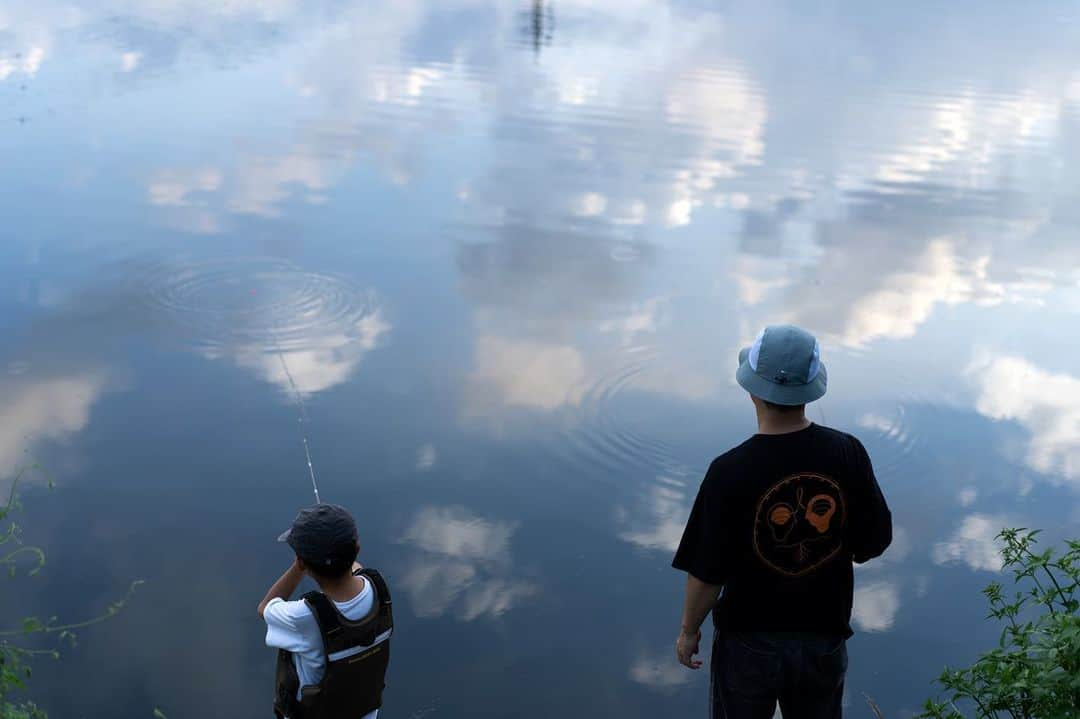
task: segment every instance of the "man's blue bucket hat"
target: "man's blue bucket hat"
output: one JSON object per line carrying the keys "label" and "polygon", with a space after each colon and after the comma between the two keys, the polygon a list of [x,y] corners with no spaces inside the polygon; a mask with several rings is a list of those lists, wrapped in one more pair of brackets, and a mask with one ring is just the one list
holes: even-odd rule
{"label": "man's blue bucket hat", "polygon": [[739,365],[736,375],[737,382],[751,394],[770,403],[789,406],[806,404],[822,397],[826,393],[827,377],[825,365],[820,361],[820,349],[816,338],[807,331],[793,325],[775,325],[764,328],[750,347],[743,348],[739,354]]}

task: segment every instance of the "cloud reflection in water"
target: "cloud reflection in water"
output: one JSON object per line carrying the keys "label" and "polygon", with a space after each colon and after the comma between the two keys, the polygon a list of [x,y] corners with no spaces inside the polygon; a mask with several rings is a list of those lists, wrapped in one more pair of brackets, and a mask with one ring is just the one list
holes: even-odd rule
{"label": "cloud reflection in water", "polygon": [[958,528],[946,540],[935,545],[932,552],[932,558],[935,564],[942,565],[957,562],[967,564],[971,569],[995,572],[1000,571],[1003,565],[1000,542],[996,538],[999,532],[1004,528],[1012,525],[1009,518],[1001,515],[987,515],[976,513],[965,517]]}
{"label": "cloud reflection in water", "polygon": [[108,385],[106,371],[90,369],[66,375],[35,377],[32,372],[0,380],[0,394],[4,399],[0,406],[0,475],[5,475],[33,462],[32,455],[35,448],[45,441],[61,442],[82,431],[89,422],[92,407],[105,391]]}
{"label": "cloud reflection in water", "polygon": [[459,506],[428,507],[419,510],[399,541],[416,549],[418,553],[407,566],[401,580],[414,611],[419,617],[435,617],[450,613],[459,620],[468,622],[484,616],[497,617],[539,591],[533,583],[513,577],[513,563],[510,553],[510,542],[519,525],[515,522],[482,518]]}
{"label": "cloud reflection in water", "polygon": [[392,328],[376,293],[363,290],[345,277],[306,270],[290,262],[271,257],[237,257],[182,261],[178,259],[139,273],[138,298],[149,307],[156,321],[165,320],[170,331],[190,342],[207,359],[226,358],[287,392],[316,393],[345,382],[367,353],[374,349]]}
{"label": "cloud reflection in water", "polygon": [[985,353],[973,360],[966,370],[967,378],[977,392],[975,408],[978,412],[995,420],[1009,420],[1019,423],[1029,434],[1026,462],[1032,468],[1054,482],[1066,482],[1080,486],[1080,380],[1071,374],[1050,372],[1021,357],[1013,355],[993,355]]}
{"label": "cloud reflection in water", "polygon": [[[656,689],[669,689],[681,686],[690,681],[692,674],[677,662],[673,650],[655,655],[640,654],[631,665],[629,672],[630,679],[635,682]],[[703,642],[703,649],[707,649],[708,643],[706,638]]]}
{"label": "cloud reflection in water", "polygon": [[852,622],[855,628],[867,632],[879,632],[889,630],[895,621],[900,605],[900,595],[897,583],[887,580],[859,584],[855,589],[852,613]]}
{"label": "cloud reflection in water", "polygon": [[[963,8],[936,8],[933,24],[916,11],[865,7],[808,18],[797,5],[566,1],[554,5],[553,37],[540,54],[506,49],[519,7],[479,2],[150,1],[73,9],[55,0],[3,9],[0,69],[4,92],[21,82],[66,100],[46,136],[35,194],[52,176],[47,145],[61,147],[114,195],[63,194],[71,217],[123,206],[125,190],[155,229],[123,241],[145,242],[168,257],[179,251],[174,232],[157,238],[159,223],[191,234],[214,234],[223,252],[250,247],[251,227],[284,234],[312,223],[423,222],[425,246],[366,234],[364,251],[398,272],[406,254],[432,274],[432,287],[452,288],[447,306],[392,319],[377,307],[358,321],[309,326],[303,312],[239,317],[199,351],[288,390],[273,338],[261,333],[278,321],[304,331],[278,334],[286,361],[302,393],[338,388],[397,324],[447,320],[467,329],[431,354],[467,358],[444,385],[462,390],[447,425],[462,417],[493,419],[483,440],[498,443],[509,413],[527,416],[526,438],[553,426],[575,482],[621,479],[616,493],[597,483],[583,512],[614,520],[605,529],[644,551],[625,554],[654,567],[680,535],[691,495],[677,470],[724,448],[708,444],[735,421],[731,403],[742,400],[729,387],[733,353],[763,323],[789,319],[810,326],[851,370],[836,374],[828,417],[871,434],[877,446],[917,446],[920,452],[897,452],[887,478],[937,475],[967,436],[994,421],[1016,423],[1020,464],[1068,486],[1078,475],[1079,373],[1069,352],[1055,352],[1053,364],[1025,353],[1040,345],[1041,328],[1069,325],[1078,307],[1076,42],[1067,25],[1012,6],[973,15]],[[509,550],[518,525],[461,508],[431,505],[417,513],[401,541],[416,553],[401,576],[416,613],[465,620],[497,616],[525,603],[538,589],[517,576]],[[91,370],[2,383],[0,458],[15,453],[20,438],[68,439],[83,428],[104,390],[105,378]],[[974,513],[918,560],[992,570],[999,566],[992,537],[1008,517]],[[868,632],[894,628],[907,587],[873,568],[861,570],[855,624]],[[991,448],[926,513],[951,516],[1000,498],[979,471],[1010,449]],[[673,686],[680,675],[648,654],[617,665],[620,675],[650,686]],[[439,466],[444,428],[426,426],[406,443],[418,473]],[[1016,334],[965,374],[973,334]],[[678,450],[660,446],[672,417],[691,419]],[[337,238],[303,247],[338,259]],[[887,494],[910,503],[912,483],[886,486]],[[948,419],[903,410],[948,404]],[[1041,518],[1059,519],[1060,506],[1041,498]],[[884,562],[905,559],[900,536]],[[185,250],[211,239],[184,235]]]}

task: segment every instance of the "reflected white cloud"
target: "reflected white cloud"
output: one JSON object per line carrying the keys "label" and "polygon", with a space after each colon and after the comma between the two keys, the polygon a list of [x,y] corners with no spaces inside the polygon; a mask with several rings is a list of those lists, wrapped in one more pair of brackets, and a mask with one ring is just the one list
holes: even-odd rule
{"label": "reflected white cloud", "polygon": [[[801,173],[793,173],[789,187],[754,199],[753,206],[772,209],[747,214],[743,247],[735,271],[740,302],[746,307],[760,307],[764,318],[796,322],[814,328],[831,341],[860,349],[880,340],[913,338],[936,313],[963,305],[995,306],[1004,303],[1043,304],[1053,290],[1072,283],[1067,270],[1080,260],[1076,246],[1045,239],[1068,231],[1069,219],[1055,229],[1054,206],[1073,183],[1048,170],[1046,148],[1068,143],[1061,119],[1066,101],[1055,81],[1035,71],[1012,77],[1009,94],[973,89],[947,93],[924,104],[899,101],[885,83],[869,119],[862,109],[835,107],[836,136],[844,138],[844,149],[815,161],[815,170],[835,173],[835,185],[809,183]],[[806,131],[792,125],[804,117],[777,114],[768,139],[797,137]],[[772,171],[784,173],[785,160],[769,159]],[[988,231],[978,229],[989,218],[1000,220]],[[849,151],[855,144],[876,149],[866,153]],[[921,77],[924,86],[935,86],[937,76]]]}
{"label": "reflected white cloud", "polygon": [[[1062,113],[1056,74],[1074,50],[1050,49],[1026,26],[990,34],[980,19],[944,7],[916,54],[853,13],[827,14],[793,32],[770,35],[800,13],[778,4],[742,4],[722,13],[706,12],[706,3],[559,2],[556,44],[542,56],[506,50],[507,27],[520,8],[512,3],[323,3],[181,0],[109,3],[119,22],[188,49],[163,73],[160,55],[102,28],[103,12],[85,3],[54,27],[54,38],[104,37],[108,72],[130,89],[122,94],[92,82],[101,116],[119,121],[96,132],[107,149],[138,124],[175,141],[151,146],[149,133],[137,137],[160,168],[143,173],[148,208],[195,232],[215,232],[247,225],[268,227],[268,242],[290,231],[281,220],[300,202],[323,203],[319,222],[366,220],[369,178],[414,185],[399,199],[433,227],[453,224],[472,241],[516,221],[527,227],[555,225],[550,234],[503,244],[460,267],[464,295],[477,307],[467,410],[486,414],[507,407],[559,415],[585,414],[587,390],[635,360],[627,348],[659,346],[670,354],[705,354],[701,335],[730,333],[737,307],[803,322],[850,347],[947,334],[932,321],[960,307],[1042,299],[1077,263],[1076,242],[1053,236],[1076,223],[1054,197],[1075,195],[1075,106]],[[490,617],[524,601],[531,589],[509,577],[511,528],[464,512],[437,514],[424,521],[470,537],[461,525],[476,520],[485,528],[479,538],[456,540],[425,529],[406,539],[417,551],[409,582],[429,613]],[[1036,368],[1068,402],[1040,392],[1002,399],[974,378],[984,415],[1019,423],[1031,433],[1029,466],[1070,478],[1077,475],[1076,384],[1059,381],[1061,369]],[[343,381],[389,328],[384,317],[365,331],[317,334],[285,356],[302,392],[316,392]],[[616,530],[632,545],[667,552],[677,543],[689,497],[660,483],[626,502]],[[254,136],[249,118],[176,127],[123,120],[120,111],[170,98],[223,97],[235,91],[235,108],[259,108]],[[661,356],[619,387],[699,399],[730,378],[731,353],[716,353],[717,375],[691,375],[678,359]],[[60,57],[87,58],[33,36],[11,5],[0,12],[24,56],[5,55],[0,74],[12,80],[47,78]],[[258,344],[234,343],[219,354],[285,390],[290,385],[275,356]],[[862,591],[857,621],[877,630],[891,626],[898,609],[896,587],[880,582]],[[863,57],[869,46],[866,74],[808,72],[794,59]],[[942,560],[988,564],[962,529],[934,553]],[[726,295],[699,303],[704,321],[680,320],[703,284],[695,273],[709,274]],[[739,226],[785,205],[767,227],[735,252]],[[1003,66],[1016,55],[985,51],[986,36],[1023,47],[1032,61]],[[905,431],[891,417],[865,415],[859,423],[888,433]],[[662,684],[666,672],[645,658],[635,672]],[[241,25],[268,36],[249,44],[236,39]],[[80,427],[79,411],[62,410],[58,426]],[[1077,75],[1068,70],[1068,102],[1077,102]],[[419,451],[416,469],[430,468],[437,455]],[[382,237],[371,256],[399,251]],[[1036,271],[1020,277],[1018,257]],[[955,485],[941,499],[954,508]],[[306,228],[312,207],[295,219]],[[206,156],[183,156],[197,146]]]}
{"label": "reflected white cloud", "polygon": [[224,168],[167,169],[156,172],[147,186],[147,199],[151,204],[164,207],[198,207],[211,218],[215,231],[224,225],[221,215],[225,212],[274,218],[281,216],[281,204],[301,192],[307,201],[314,204],[325,202],[324,192],[336,183],[352,163],[352,152],[339,155],[306,146],[298,146],[282,155],[245,155],[237,158],[233,166]]}
{"label": "reflected white cloud", "polygon": [[266,217],[276,217],[280,215],[280,204],[300,189],[317,198],[339,180],[353,160],[348,152],[338,157],[327,157],[316,148],[300,146],[281,156],[243,158],[235,171],[225,209],[240,214],[251,214]]}
{"label": "reflected white cloud", "polygon": [[958,503],[963,507],[969,507],[974,504],[978,496],[977,490],[973,487],[965,487],[960,490],[957,496]]}
{"label": "reflected white cloud", "polygon": [[743,305],[749,307],[760,305],[777,291],[789,286],[793,280],[778,270],[776,262],[771,258],[766,259],[743,255],[736,257],[731,276],[735,283],[739,302]]}
{"label": "reflected white cloud", "polygon": [[[818,329],[832,341],[859,349],[881,339],[904,339],[912,337],[937,309],[969,304],[992,306],[1007,302],[1034,301],[1037,297],[1027,285],[993,281],[988,274],[989,256],[965,257],[958,237],[940,236],[914,249],[904,245],[902,240],[879,238],[861,244],[830,248],[809,274],[812,283],[776,280],[776,266],[751,265],[747,268],[763,273],[761,277],[751,276],[741,281],[741,295],[758,305],[768,289],[791,286],[787,300],[792,308],[781,313],[785,319]],[[854,270],[860,266],[889,268],[879,273],[861,273]]]}
{"label": "reflected white cloud", "polygon": [[430,443],[422,446],[417,452],[415,467],[417,471],[422,472],[430,471],[435,465],[438,459],[438,453],[436,447]]}
{"label": "reflected white cloud", "polygon": [[[305,4],[293,0],[249,1],[218,3],[201,0],[153,0],[134,2],[127,0],[93,4],[70,3],[65,0],[46,0],[36,3],[6,3],[0,10],[0,81],[15,77],[34,78],[44,64],[75,57],[71,65],[82,64],[87,72],[103,67],[109,72],[117,67],[118,44],[120,70],[125,73],[137,71],[148,54],[154,52],[153,41],[180,45],[179,37],[197,46],[202,42],[213,44],[222,37],[267,23],[302,17]],[[150,46],[143,51],[129,48],[131,42],[149,41]],[[105,17],[116,30],[102,32]],[[73,48],[67,43],[77,37],[80,43]],[[157,32],[147,33],[144,28],[152,28]],[[93,85],[99,89],[100,80]]]}
{"label": "reflected white cloud", "polygon": [[513,340],[492,336],[482,336],[477,339],[475,353],[475,367],[470,377],[470,413],[483,415],[504,407],[522,407],[546,410],[578,404],[584,392],[585,366],[581,353],[570,345],[549,345],[526,340]]}
{"label": "reflected white cloud", "polygon": [[666,477],[658,477],[656,483],[649,487],[645,498],[632,510],[621,506],[616,513],[617,521],[629,527],[618,534],[621,539],[646,549],[674,552],[680,541],[689,512],[690,498],[687,494],[683,480]]}
{"label": "reflected white cloud", "polygon": [[603,195],[593,192],[589,192],[580,196],[575,214],[586,217],[592,217],[602,215],[606,209],[607,205],[607,199]]}
{"label": "reflected white cloud", "polygon": [[351,327],[329,332],[311,334],[303,339],[303,349],[286,349],[279,352],[263,343],[219,347],[205,354],[212,358],[227,356],[239,366],[254,372],[264,380],[291,394],[295,390],[305,394],[320,392],[345,382],[357,368],[366,354],[377,347],[383,335],[391,330],[391,326],[377,309],[357,320]]}
{"label": "reflected white cloud", "polygon": [[463,275],[466,293],[475,304],[476,339],[473,370],[469,378],[469,416],[492,416],[507,408],[521,407],[547,411],[582,407],[584,402],[613,399],[609,392],[636,391],[694,400],[707,398],[718,385],[711,363],[685,353],[661,353],[675,327],[671,296],[662,293],[633,301],[634,286],[652,257],[653,248],[646,243],[621,240],[609,234],[592,234],[575,229],[561,232],[514,226],[499,229],[491,241],[465,244],[460,250],[458,263]]}
{"label": "reflected white cloud", "polygon": [[121,56],[121,66],[124,72],[132,72],[137,68],[142,58],[142,53],[136,52],[124,52]]}
{"label": "reflected white cloud", "polygon": [[[657,145],[628,143],[626,129],[553,119],[559,128],[542,139],[555,145],[548,154],[574,157],[571,183],[549,183],[541,194],[520,191],[539,172],[547,176],[557,167],[504,166],[501,152],[491,167],[475,168],[476,176],[459,178],[471,202],[485,215],[526,209],[548,215],[594,218],[616,225],[651,224],[671,226],[688,225],[698,207],[713,205],[718,183],[763,162],[768,109],[764,91],[735,59],[716,55],[716,37],[725,33],[719,17],[656,6],[664,22],[646,21],[624,8],[595,8],[611,31],[597,32],[594,23],[564,25],[559,31],[578,51],[553,54],[540,66],[526,58],[508,58],[509,66],[499,71],[462,62],[488,52],[487,42],[517,22],[514,9],[488,6],[484,19],[494,31],[468,35],[436,61],[406,63],[414,53],[410,45],[423,32],[430,13],[415,3],[383,3],[377,7],[343,7],[303,34],[282,33],[283,55],[297,57],[284,82],[309,109],[287,133],[287,147],[255,152],[227,147],[212,212],[279,216],[284,203],[292,196],[320,197],[361,161],[374,163],[395,183],[408,183],[415,174],[418,128],[440,129],[457,120],[500,129],[539,107],[599,107],[625,118],[625,127],[657,137]],[[303,25],[300,6],[283,1],[272,13],[250,7],[208,10],[205,17],[234,25],[245,19]],[[133,71],[147,62],[138,50],[121,53],[123,69]],[[213,23],[182,23],[184,32],[217,36]],[[408,107],[408,122],[379,122],[373,109],[398,115]],[[155,24],[168,28],[182,17],[171,12],[155,17]],[[445,12],[468,11],[475,3],[465,1],[445,6]],[[664,54],[640,53],[641,46],[666,48]],[[464,107],[480,108],[483,117],[465,117]],[[611,183],[609,167],[620,167],[618,183]],[[632,48],[624,42],[629,31],[640,39]],[[675,157],[675,168],[657,172],[658,157],[667,168]],[[224,226],[221,216],[202,226]],[[532,82],[521,82],[520,73],[534,75]],[[178,166],[163,172],[191,172]],[[136,18],[146,11],[132,8]]]}
{"label": "reflected white cloud", "polygon": [[995,538],[1003,528],[1011,526],[1009,519],[1001,515],[986,515],[977,513],[965,517],[961,524],[948,539],[935,545],[931,555],[934,562],[939,565],[961,562],[976,570],[996,572],[1002,569],[1002,557],[1000,551],[1000,544]]}
{"label": "reflected white cloud", "polygon": [[1010,355],[996,356],[987,353],[975,358],[965,372],[977,393],[975,407],[978,412],[993,419],[1015,421],[1025,428],[1030,435],[1026,457],[1029,466],[1055,482],[1068,482],[1080,486],[1080,379],[1069,374],[1049,372],[1021,357]]}
{"label": "reflected white cloud", "polygon": [[139,300],[151,308],[154,320],[167,320],[170,331],[189,341],[206,358],[230,361],[289,393],[313,394],[345,382],[369,352],[378,347],[392,328],[378,294],[355,285],[349,278],[306,270],[286,260],[265,256],[227,256],[166,262],[139,272]]}
{"label": "reflected white cloud", "polygon": [[[411,54],[406,44],[422,29],[428,15],[421,3],[401,2],[340,6],[312,27],[309,9],[298,3],[284,1],[271,12],[255,7],[232,10],[224,20],[239,23],[254,13],[264,22],[281,23],[282,54],[293,59],[281,83],[282,96],[292,96],[292,107],[285,109],[285,133],[256,148],[239,146],[227,137],[220,167],[222,179],[204,211],[211,214],[213,227],[224,228],[230,215],[252,215],[265,218],[281,217],[286,203],[296,198],[315,204],[326,202],[328,192],[360,163],[373,165],[395,184],[407,184],[414,176],[418,142],[424,126],[441,127],[453,113],[447,107],[474,93],[475,82],[466,69],[452,61],[409,64],[391,61]],[[400,113],[403,108],[412,108],[409,122],[384,122],[386,113]],[[192,171],[178,166],[162,172],[188,174]],[[340,67],[350,67],[350,73],[340,73]]]}
{"label": "reflected white cloud", "polygon": [[509,543],[519,525],[515,522],[489,520],[476,516],[461,506],[446,507],[425,507],[419,511],[402,537],[402,541],[427,552],[458,558],[491,562],[505,562],[509,560]]}
{"label": "reflected white cloud", "polygon": [[92,407],[106,389],[107,377],[104,371],[87,371],[66,376],[46,378],[35,378],[27,373],[0,383],[0,395],[5,399],[0,405],[0,472],[5,474],[27,464],[27,453],[31,453],[40,443],[62,441],[83,430],[89,421]]}
{"label": "reflected white cloud", "polygon": [[[573,53],[555,52],[545,56],[543,65],[521,65],[514,68],[533,77],[526,86],[516,81],[512,92],[499,93],[503,100],[494,117],[495,127],[509,127],[523,114],[554,107],[557,111],[545,119],[538,138],[560,162],[541,161],[538,167],[521,165],[517,154],[500,157],[484,179],[476,182],[473,197],[484,205],[554,216],[574,215],[598,218],[614,226],[650,225],[674,228],[690,224],[699,208],[713,205],[720,183],[762,163],[765,149],[765,130],[769,114],[766,93],[743,65],[722,51],[726,28],[719,16],[660,5],[646,11],[624,6],[568,6],[559,9],[569,14],[582,13],[592,21],[559,27],[560,38],[575,49]],[[591,110],[620,118],[619,122],[573,121],[575,115]],[[541,194],[519,192],[518,187],[534,185],[537,171],[550,179]],[[499,84],[519,75],[507,73],[500,76]]]}
{"label": "reflected white cloud", "polygon": [[856,299],[852,304],[847,321],[840,338],[843,343],[852,346],[861,346],[880,338],[905,338],[913,336],[920,325],[924,323],[938,305],[954,305],[976,301],[985,304],[996,304],[1004,292],[1002,286],[987,282],[985,269],[988,258],[983,258],[971,266],[965,268],[957,256],[953,243],[946,239],[939,239],[931,242],[916,260],[912,269],[887,275],[881,280],[876,288]]}
{"label": "reflected white cloud", "polygon": [[653,656],[642,654],[635,659],[629,670],[629,677],[634,682],[657,689],[666,689],[683,685],[689,681],[691,672],[679,664],[675,659],[673,650]]}
{"label": "reflected white cloud", "polygon": [[414,612],[418,617],[436,617],[451,613],[462,621],[472,621],[483,616],[498,617],[535,593],[538,589],[530,583],[512,579],[488,576],[474,564],[425,556],[412,560],[400,579],[407,592]]}
{"label": "reflected white cloud", "polygon": [[157,172],[151,180],[147,191],[149,200],[152,204],[162,206],[188,206],[194,204],[202,204],[196,197],[201,193],[209,193],[220,189],[224,178],[220,170],[212,167],[204,168],[183,171],[179,170],[165,170]]}
{"label": "reflected white cloud", "polygon": [[869,412],[860,416],[856,421],[860,427],[877,431],[887,438],[898,443],[904,443],[907,439],[907,432],[901,417],[892,417],[873,412]]}
{"label": "reflected white cloud", "polygon": [[979,184],[992,180],[993,175],[985,171],[970,173],[973,168],[1007,161],[1002,155],[1003,148],[1022,143],[1032,137],[1045,137],[1054,132],[1062,107],[1058,98],[1048,98],[1027,88],[1015,97],[996,98],[991,102],[969,91],[956,97],[940,100],[929,108],[927,123],[920,130],[920,135],[880,159],[873,173],[874,179],[889,182],[911,182],[957,170],[968,173],[966,181]]}
{"label": "reflected white cloud", "polygon": [[[560,48],[536,63],[532,57],[501,54],[492,65],[490,38],[513,30],[517,14],[505,8],[456,1],[443,12],[474,11],[493,32],[474,33],[415,59],[432,12],[412,2],[342,8],[309,32],[284,38],[283,57],[294,58],[282,82],[305,109],[281,122],[287,130],[254,149],[236,150],[233,138],[225,138],[217,175],[183,167],[161,170],[146,187],[150,202],[167,209],[175,227],[197,232],[219,232],[233,214],[280,217],[292,200],[321,203],[357,167],[371,165],[393,183],[409,183],[448,143],[417,142],[418,137],[454,132],[481,141],[486,149],[457,164],[452,183],[469,219],[503,229],[512,217],[529,227],[566,220],[588,228],[559,250],[558,237],[533,238],[545,248],[533,256],[530,242],[507,243],[504,254],[521,266],[497,266],[499,249],[478,258],[489,273],[480,277],[463,261],[467,289],[502,295],[476,299],[504,307],[554,369],[546,382],[528,365],[512,371],[482,363],[476,379],[493,381],[511,406],[551,409],[578,403],[576,384],[593,364],[585,345],[570,335],[601,314],[595,307],[615,299],[649,312],[637,296],[634,272],[612,270],[608,233],[650,231],[649,238],[664,238],[663,228],[692,224],[703,208],[742,219],[790,205],[774,222],[783,249],[762,260],[759,246],[737,255],[730,289],[742,305],[814,328],[834,342],[861,348],[883,339],[910,339],[942,308],[1040,299],[1061,279],[1020,277],[992,246],[964,227],[964,202],[998,203],[1003,177],[1011,176],[1017,158],[1059,140],[1062,108],[1068,95],[1036,74],[1009,79],[1012,84],[983,94],[980,75],[958,92],[929,93],[922,102],[902,101],[886,77],[853,107],[841,102],[823,109],[843,143],[822,141],[820,127],[792,108],[790,90],[771,73],[772,62],[737,42],[740,31],[761,32],[752,16],[739,21],[687,7],[564,5],[558,12],[590,19],[558,25]],[[1023,238],[1047,221],[1047,201],[1027,198],[1012,232]],[[245,6],[220,15],[296,21],[300,6],[283,1],[271,11]],[[479,322],[483,343],[506,329]],[[699,386],[680,395],[699,399],[708,393]],[[521,152],[522,135],[536,151]]]}
{"label": "reflected white cloud", "polygon": [[641,303],[635,303],[626,315],[598,323],[598,329],[602,332],[611,332],[620,335],[623,346],[632,346],[643,337],[655,334],[666,320],[665,315],[670,301],[669,298],[660,296],[651,298]]}
{"label": "reflected white cloud", "polygon": [[888,631],[893,625],[900,607],[900,591],[893,581],[877,581],[858,586],[855,590],[852,614],[852,622],[858,629],[868,632]]}
{"label": "reflected white cloud", "polygon": [[451,613],[461,621],[471,621],[484,616],[497,617],[537,592],[538,588],[533,583],[513,577],[513,564],[510,552],[510,542],[519,525],[514,522],[482,518],[459,506],[445,507],[426,507],[419,510],[399,541],[418,549],[418,553],[408,565],[401,579],[415,613],[422,617],[433,617]]}
{"label": "reflected white cloud", "polygon": [[17,52],[14,57],[0,57],[0,81],[19,75],[32,76],[37,73],[46,54],[45,47],[34,45],[23,51]]}
{"label": "reflected white cloud", "polygon": [[[610,402],[623,392],[645,393],[698,401],[711,396],[718,386],[718,377],[693,364],[694,358],[682,356],[658,356],[649,351],[656,338],[647,337],[655,331],[655,316],[647,303],[645,308],[635,307],[628,314],[598,324],[597,341],[580,348],[572,345],[480,335],[476,342],[473,371],[468,375],[466,416],[477,418],[505,418],[506,411],[517,408],[549,412],[572,408],[576,413],[566,418],[570,422],[580,421],[592,413],[608,411],[599,404]],[[617,345],[602,341],[610,337],[618,338]]]}
{"label": "reflected white cloud", "polygon": [[[876,220],[839,218],[814,223],[820,228],[828,228],[828,244],[812,235],[795,240],[767,239],[778,245],[764,257],[740,256],[736,264],[736,287],[741,305],[756,309],[771,321],[788,321],[813,328],[831,342],[862,349],[880,340],[910,339],[938,312],[965,304],[990,308],[1004,304],[1042,305],[1050,292],[1068,279],[1063,274],[1033,279],[1030,272],[1017,270],[1012,258],[995,257],[995,248],[973,240],[971,230],[957,229],[957,219],[937,216],[913,221],[913,228],[897,222],[886,227]],[[791,244],[805,245],[804,260],[781,259],[773,253],[792,254]],[[794,233],[799,234],[796,218],[780,223]],[[1021,265],[1031,259],[1021,256]]]}

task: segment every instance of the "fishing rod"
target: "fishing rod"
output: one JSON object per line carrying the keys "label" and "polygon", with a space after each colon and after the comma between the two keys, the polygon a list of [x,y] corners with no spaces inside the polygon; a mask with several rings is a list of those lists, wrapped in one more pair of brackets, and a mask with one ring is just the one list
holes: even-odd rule
{"label": "fishing rod", "polygon": [[316,504],[321,504],[321,500],[311,457],[308,437],[304,425],[308,423],[308,416],[302,396],[289,369],[279,343],[277,343],[277,354],[283,370],[293,391],[298,409],[298,421],[301,426],[301,438],[314,494]]}

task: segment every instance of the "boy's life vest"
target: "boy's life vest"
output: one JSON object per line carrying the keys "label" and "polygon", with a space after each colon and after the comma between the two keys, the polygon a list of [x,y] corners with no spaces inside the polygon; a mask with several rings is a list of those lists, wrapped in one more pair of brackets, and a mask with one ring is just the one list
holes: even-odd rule
{"label": "boy's life vest", "polygon": [[370,614],[358,620],[347,619],[321,591],[311,591],[302,596],[316,619],[322,638],[326,672],[318,684],[300,687],[292,653],[282,650],[278,652],[274,709],[277,719],[357,719],[381,707],[385,674],[388,666],[393,622],[391,597],[386,583],[377,570],[366,568],[354,573],[372,583],[377,598]]}

